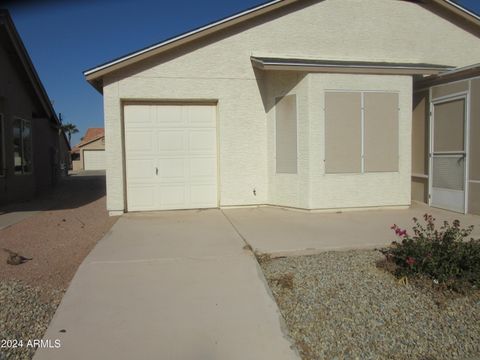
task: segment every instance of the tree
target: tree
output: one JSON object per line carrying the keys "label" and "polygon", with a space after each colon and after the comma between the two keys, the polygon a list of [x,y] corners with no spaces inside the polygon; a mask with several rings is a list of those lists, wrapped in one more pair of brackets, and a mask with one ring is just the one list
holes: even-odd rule
{"label": "tree", "polygon": [[61,129],[68,135],[68,139],[70,143],[71,141],[71,135],[79,132],[79,131],[76,126],[76,125],[70,123],[66,123],[61,125]]}

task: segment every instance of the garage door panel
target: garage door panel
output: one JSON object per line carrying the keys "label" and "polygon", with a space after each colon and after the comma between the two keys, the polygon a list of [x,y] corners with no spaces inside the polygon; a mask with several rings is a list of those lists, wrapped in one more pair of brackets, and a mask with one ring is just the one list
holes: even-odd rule
{"label": "garage door panel", "polygon": [[148,210],[155,210],[158,201],[157,190],[156,191],[157,185],[155,184],[149,184],[142,183],[138,184],[129,184],[127,187],[127,199],[129,210],[135,211]]}
{"label": "garage door panel", "polygon": [[215,114],[216,108],[213,106],[203,106],[189,106],[184,109],[187,122],[190,127],[207,127],[216,128],[216,118]]}
{"label": "garage door panel", "polygon": [[214,130],[192,130],[189,134],[189,148],[190,152],[197,153],[205,153],[212,154],[216,153],[216,134]]}
{"label": "garage door panel", "polygon": [[185,153],[186,141],[186,134],[184,130],[178,130],[174,131],[170,130],[166,130],[162,131],[158,131],[157,135],[158,143],[158,152],[170,152]]}
{"label": "garage door panel", "polygon": [[160,201],[163,206],[171,209],[176,208],[184,208],[187,198],[186,193],[186,189],[185,185],[180,185],[176,184],[174,185],[162,185],[160,188]]}
{"label": "garage door panel", "polygon": [[192,180],[196,180],[198,178],[203,179],[207,178],[213,180],[211,181],[216,181],[217,171],[216,163],[216,159],[208,158],[189,158],[189,170],[190,176]]}
{"label": "garage door panel", "polygon": [[127,169],[128,173],[127,176],[132,180],[150,180],[150,181],[154,180],[155,172],[155,163],[154,159],[127,159]]}
{"label": "garage door panel", "polygon": [[190,187],[190,198],[192,207],[213,207],[217,206],[216,201],[212,201],[217,197],[217,186],[213,184],[195,184]]}
{"label": "garage door panel", "polygon": [[153,113],[154,109],[152,106],[142,105],[130,105],[124,107],[124,118],[129,120],[125,124],[125,129],[144,128],[148,128],[152,126],[153,122],[154,115]]}
{"label": "garage door panel", "polygon": [[[125,128],[127,192],[127,206],[129,211],[217,207],[217,156],[215,106],[148,105],[149,109],[129,111],[126,104]],[[153,114],[153,120],[149,122],[144,119]],[[130,120],[129,116],[135,117]]]}
{"label": "garage door panel", "polygon": [[125,144],[128,155],[139,152],[143,153],[154,153],[153,139],[153,135],[151,132],[134,130],[135,131],[129,131],[129,135],[126,139],[126,143]]}
{"label": "garage door panel", "polygon": [[184,111],[181,106],[169,105],[164,105],[160,106],[155,106],[156,115],[154,127],[158,128],[162,128],[162,129],[170,127],[183,127],[187,125],[187,123],[184,114],[183,116]]}
{"label": "garage door panel", "polygon": [[184,182],[186,174],[186,160],[183,158],[169,158],[165,159],[158,159],[158,166],[159,172],[158,177],[159,175],[161,181],[175,181]]}
{"label": "garage door panel", "polygon": [[106,158],[105,151],[103,150],[84,150],[83,152],[84,166],[84,170],[105,170],[106,168]]}

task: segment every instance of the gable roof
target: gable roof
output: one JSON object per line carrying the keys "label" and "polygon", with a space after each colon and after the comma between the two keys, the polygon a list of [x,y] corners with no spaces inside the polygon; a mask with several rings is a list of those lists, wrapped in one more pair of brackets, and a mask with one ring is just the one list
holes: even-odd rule
{"label": "gable roof", "polygon": [[[87,81],[99,91],[102,92],[102,77],[107,74],[156,55],[189,42],[197,40],[215,32],[219,31],[261,15],[271,12],[302,0],[274,0],[263,4],[193,30],[129,54],[85,71],[84,75]],[[470,11],[451,0],[405,0],[407,1],[418,2],[424,4],[431,4],[439,6],[450,13],[458,16],[470,23],[476,26],[480,29],[480,16]]]}
{"label": "gable roof", "polygon": [[46,92],[35,69],[26,49],[18,33],[8,10],[4,9],[0,9],[0,24],[6,31],[8,38],[11,42],[13,47],[19,58],[22,65],[30,80],[34,90],[39,99],[44,110],[48,116],[58,124],[60,123]]}
{"label": "gable roof", "polygon": [[72,153],[79,152],[80,148],[86,145],[102,138],[104,138],[104,128],[88,128],[83,138],[79,144],[75,145],[72,149]]}
{"label": "gable roof", "polygon": [[8,10],[4,9],[0,9],[0,27],[5,30],[7,37],[20,61],[20,64],[23,68],[29,79],[33,89],[39,101],[47,116],[62,133],[65,141],[70,149],[70,145],[65,134],[61,129],[61,123],[54,109],[46,91],[40,79],[31,59],[15,26]]}

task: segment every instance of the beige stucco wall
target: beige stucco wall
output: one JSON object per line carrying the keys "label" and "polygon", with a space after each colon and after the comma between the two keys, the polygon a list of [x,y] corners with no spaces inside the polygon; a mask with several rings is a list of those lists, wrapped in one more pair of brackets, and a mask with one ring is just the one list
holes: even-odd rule
{"label": "beige stucco wall", "polygon": [[82,171],[84,168],[84,163],[83,154],[84,150],[105,150],[105,138],[101,138],[96,140],[81,147],[79,152],[80,156],[78,160],[76,160],[72,161],[72,170],[75,171]]}
{"label": "beige stucco wall", "polygon": [[[438,63],[459,66],[480,62],[479,38],[414,3],[402,1],[368,0],[326,0],[321,2],[304,1],[293,6],[299,10],[291,13],[288,8],[240,25],[216,35],[115,73],[104,79],[104,101],[107,161],[107,208],[113,211],[124,209],[124,195],[122,149],[122,116],[121,99],[162,100],[218,100],[219,164],[220,201],[222,206],[288,202],[301,207],[333,207],[407,204],[410,200],[410,131],[411,114],[402,113],[400,173],[396,176],[371,174],[362,177],[342,175],[325,179],[322,173],[322,130],[323,78],[333,88],[355,86],[359,88],[366,86],[376,90],[395,88],[401,92],[401,108],[406,109],[411,103],[411,80],[406,77],[385,77],[357,78],[346,75],[309,75],[305,88],[310,102],[307,111],[300,104],[299,112],[307,115],[309,119],[299,116],[300,128],[308,121],[308,136],[299,129],[299,164],[306,162],[305,168],[316,178],[306,185],[302,176],[281,179],[272,175],[272,121],[265,81],[266,75],[252,69],[250,55],[267,55],[349,60]],[[313,145],[306,156],[300,147],[307,147],[309,143]],[[315,192],[308,192],[308,185],[316,187]],[[298,189],[297,194],[290,193],[293,185]],[[339,184],[342,191],[336,190],[335,184]],[[362,187],[373,190],[359,191]],[[357,193],[349,199],[349,193]],[[376,185],[381,187],[374,191]]]}

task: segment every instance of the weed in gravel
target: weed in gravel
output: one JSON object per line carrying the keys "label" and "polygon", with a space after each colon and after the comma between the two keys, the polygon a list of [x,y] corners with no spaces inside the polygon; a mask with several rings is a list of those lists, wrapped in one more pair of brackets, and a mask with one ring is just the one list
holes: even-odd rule
{"label": "weed in gravel", "polygon": [[285,273],[276,278],[272,279],[275,283],[283,289],[293,290],[294,286],[294,274],[290,273]]}
{"label": "weed in gravel", "polygon": [[255,252],[255,256],[260,264],[260,265],[267,264],[272,261],[272,258],[270,254],[262,253]]}

